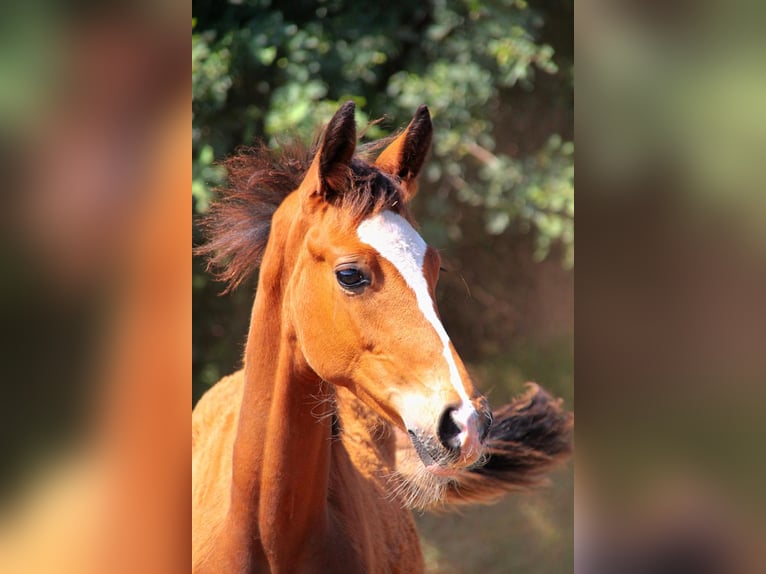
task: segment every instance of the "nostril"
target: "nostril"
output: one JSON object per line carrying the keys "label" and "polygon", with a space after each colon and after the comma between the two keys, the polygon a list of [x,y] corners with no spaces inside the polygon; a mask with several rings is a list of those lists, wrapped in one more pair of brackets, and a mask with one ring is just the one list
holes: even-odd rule
{"label": "nostril", "polygon": [[459,450],[460,446],[460,435],[462,431],[456,424],[452,415],[457,410],[451,406],[444,411],[440,419],[437,433],[440,441],[445,447],[451,450]]}

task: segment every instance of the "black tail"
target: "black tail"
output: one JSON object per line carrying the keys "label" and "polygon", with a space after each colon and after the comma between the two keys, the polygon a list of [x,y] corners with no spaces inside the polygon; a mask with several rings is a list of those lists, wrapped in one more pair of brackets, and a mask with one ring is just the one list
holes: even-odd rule
{"label": "black tail", "polygon": [[493,412],[493,421],[486,444],[486,456],[480,464],[462,471],[445,483],[435,478],[426,470],[410,441],[401,441],[397,451],[397,472],[394,477],[393,489],[407,507],[437,510],[459,505],[492,503],[508,492],[524,490],[543,483],[545,473],[568,458],[572,451],[573,414],[562,409],[562,399],[555,399],[535,383],[528,383],[526,393]]}
{"label": "black tail", "polygon": [[563,410],[561,399],[553,399],[545,390],[533,383],[527,383],[528,390],[525,394],[493,412],[494,419],[487,442],[489,458],[486,463],[463,474],[456,483],[450,484],[445,497],[446,504],[469,504],[493,502],[507,492],[522,490],[540,484],[546,472],[569,457],[572,451],[573,414]]}

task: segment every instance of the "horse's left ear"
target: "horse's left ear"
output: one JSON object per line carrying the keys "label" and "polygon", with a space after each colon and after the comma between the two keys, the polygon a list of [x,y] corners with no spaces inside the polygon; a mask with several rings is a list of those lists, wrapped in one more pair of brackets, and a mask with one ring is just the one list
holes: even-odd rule
{"label": "horse's left ear", "polygon": [[423,166],[432,141],[433,128],[429,111],[427,105],[420,105],[413,118],[403,133],[396,138],[378,157],[375,164],[380,170],[400,178],[406,193],[405,202],[410,200],[417,191],[417,178]]}
{"label": "horse's left ear", "polygon": [[308,198],[320,198],[324,200],[331,196],[343,193],[348,188],[350,181],[350,165],[355,151],[357,138],[355,116],[355,105],[353,101],[348,101],[339,108],[330,121],[324,131],[317,151],[301,186]]}

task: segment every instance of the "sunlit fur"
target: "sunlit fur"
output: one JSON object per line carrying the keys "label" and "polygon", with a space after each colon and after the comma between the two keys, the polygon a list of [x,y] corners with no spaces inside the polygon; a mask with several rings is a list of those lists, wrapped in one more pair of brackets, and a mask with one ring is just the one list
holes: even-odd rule
{"label": "sunlit fur", "polygon": [[[539,483],[543,473],[570,453],[572,418],[538,386],[531,386],[525,395],[492,413],[495,420],[483,445],[475,428],[472,441],[484,453],[448,450],[438,439],[441,416],[457,406],[489,416],[486,400],[474,387],[452,344],[440,337],[422,311],[411,288],[393,264],[356,236],[359,223],[388,209],[412,222],[407,206],[417,189],[416,179],[430,146],[432,126],[427,108],[422,105],[405,131],[387,144],[373,164],[357,156],[353,103],[347,103],[334,115],[314,153],[291,151],[273,154],[261,146],[229,161],[231,187],[223,192],[205,223],[210,241],[200,249],[232,288],[260,265],[259,280],[244,357],[244,369],[220,381],[202,397],[192,414],[192,560],[195,573],[420,573],[425,566],[410,508],[440,509],[462,504],[491,502],[504,493]],[[350,258],[365,269],[371,279],[368,288],[351,294],[337,283],[335,269]],[[432,299],[440,267],[438,254],[429,248],[422,259],[422,272]],[[426,469],[407,433],[420,437],[436,460]],[[447,352],[452,360],[436,360]]]}

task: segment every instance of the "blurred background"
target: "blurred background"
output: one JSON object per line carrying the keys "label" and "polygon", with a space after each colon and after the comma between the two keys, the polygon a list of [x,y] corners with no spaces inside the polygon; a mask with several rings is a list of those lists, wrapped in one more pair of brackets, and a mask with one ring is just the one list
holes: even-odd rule
{"label": "blurred background", "polygon": [[[192,53],[193,105],[193,212],[202,215],[227,175],[218,163],[237,147],[262,139],[277,148],[280,138],[296,136],[309,142],[345,99],[355,100],[365,142],[405,127],[420,104],[428,104],[434,123],[434,143],[413,208],[425,239],[441,251],[445,269],[436,295],[446,328],[481,389],[499,406],[523,390],[524,381],[536,381],[573,408],[573,334],[574,186],[573,2],[567,1],[528,3],[523,0],[359,3],[339,0],[320,2],[226,2],[195,0],[193,7]],[[417,517],[430,573],[560,573],[573,567],[573,485],[571,465],[553,476],[552,484],[531,495],[512,496],[494,507],[465,510],[463,515]],[[253,281],[224,298],[201,260],[193,261],[193,400],[223,376],[240,368],[255,286]],[[204,240],[195,226],[194,245]]]}
{"label": "blurred background", "polygon": [[177,494],[188,491],[188,412],[191,324],[190,270],[186,203],[191,182],[188,36],[190,8],[169,0],[148,3],[119,1],[62,3],[35,0],[4,4],[0,10],[0,171],[3,181],[0,220],[0,573],[72,572],[176,572],[181,549],[188,547],[188,497]]}
{"label": "blurred background", "polygon": [[586,0],[577,4],[575,43],[578,65],[578,264],[576,278],[577,471],[575,536],[578,573],[695,573],[730,574],[766,572],[763,556],[766,468],[763,409],[766,384],[766,196],[762,167],[766,154],[766,81],[762,57],[766,50],[763,3],[744,1],[665,2]]}

